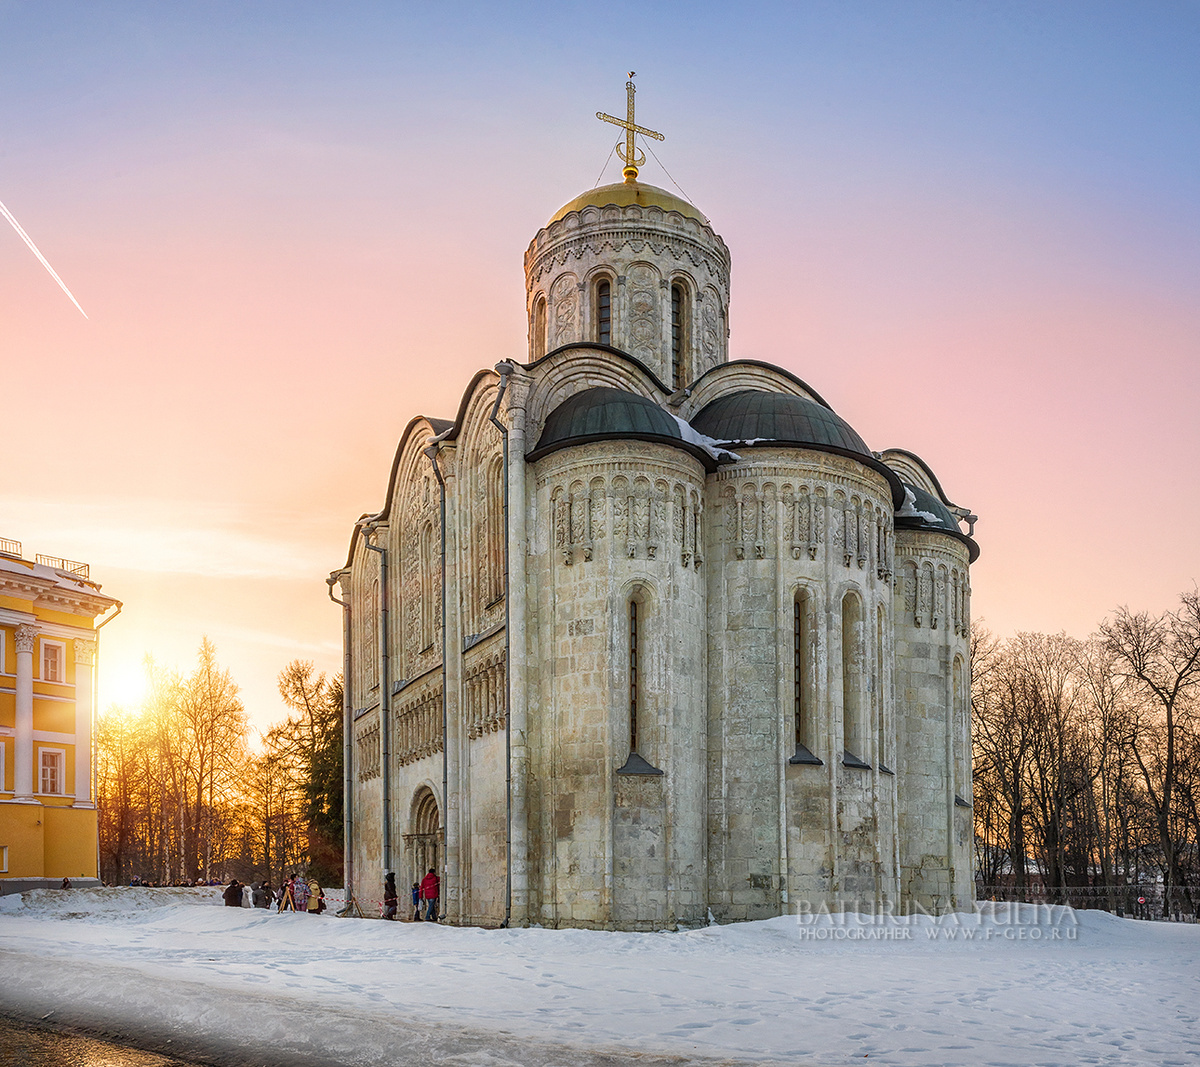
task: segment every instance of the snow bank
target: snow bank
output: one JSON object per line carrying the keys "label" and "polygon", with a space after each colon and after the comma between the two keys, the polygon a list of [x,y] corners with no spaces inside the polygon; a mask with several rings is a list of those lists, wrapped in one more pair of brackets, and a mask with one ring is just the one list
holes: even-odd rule
{"label": "snow bank", "polygon": [[261,1062],[375,1064],[402,1062],[582,1064],[677,1056],[761,1063],[845,1063],[851,1060],[924,1067],[940,1064],[1150,1064],[1194,1061],[1200,1054],[1200,980],[1196,966],[1200,927],[1140,922],[1063,908],[985,905],[976,913],[934,918],[790,917],[676,933],[474,929],[318,917],[218,907],[219,891],[100,889],[25,893],[18,906],[0,902],[1,1007],[131,1034],[173,1035],[194,1045],[218,1040],[253,1049]]}

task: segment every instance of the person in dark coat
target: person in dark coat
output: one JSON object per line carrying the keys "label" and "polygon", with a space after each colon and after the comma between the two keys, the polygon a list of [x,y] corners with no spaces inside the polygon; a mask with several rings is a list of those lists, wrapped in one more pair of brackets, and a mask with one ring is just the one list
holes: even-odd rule
{"label": "person in dark coat", "polygon": [[425,921],[438,921],[437,908],[440,886],[440,880],[436,874],[435,869],[431,867],[426,875],[422,880],[420,887],[422,900],[426,903],[426,909]]}
{"label": "person in dark coat", "polygon": [[412,921],[421,921],[421,908],[420,885],[417,881],[412,884],[411,895],[413,912]]}
{"label": "person in dark coat", "polygon": [[223,897],[225,906],[232,907],[242,907],[242,887],[236,878],[233,878],[223,893]]}
{"label": "person in dark coat", "polygon": [[386,875],[383,893],[384,912],[382,917],[386,920],[395,920],[398,904],[398,895],[394,871]]}

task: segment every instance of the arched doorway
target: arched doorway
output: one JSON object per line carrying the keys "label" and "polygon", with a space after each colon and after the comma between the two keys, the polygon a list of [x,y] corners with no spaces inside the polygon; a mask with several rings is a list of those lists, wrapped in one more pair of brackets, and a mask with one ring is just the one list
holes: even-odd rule
{"label": "arched doorway", "polygon": [[441,875],[442,863],[442,831],[440,815],[436,798],[429,788],[423,786],[414,797],[411,812],[411,832],[404,835],[406,860],[409,873],[409,883],[420,882],[431,867]]}

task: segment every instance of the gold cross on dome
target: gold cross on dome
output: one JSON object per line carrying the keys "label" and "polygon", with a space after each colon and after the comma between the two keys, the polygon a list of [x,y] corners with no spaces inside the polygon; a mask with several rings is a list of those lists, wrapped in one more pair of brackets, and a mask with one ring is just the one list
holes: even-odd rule
{"label": "gold cross on dome", "polygon": [[627,117],[623,120],[601,112],[596,113],[597,118],[626,129],[625,144],[616,146],[617,155],[625,165],[623,173],[627,184],[635,181],[638,174],[638,168],[646,162],[645,154],[637,149],[635,143],[635,133],[661,141],[665,139],[663,134],[635,124],[635,86],[633,80],[636,72],[629,72],[629,79],[626,84],[627,94]]}

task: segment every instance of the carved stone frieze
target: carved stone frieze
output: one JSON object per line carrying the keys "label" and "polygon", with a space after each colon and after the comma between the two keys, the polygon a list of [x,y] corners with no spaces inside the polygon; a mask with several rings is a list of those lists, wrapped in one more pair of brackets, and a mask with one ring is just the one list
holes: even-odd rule
{"label": "carved stone frieze", "polygon": [[464,685],[464,702],[463,711],[469,737],[476,738],[503,729],[505,720],[506,681],[504,652],[502,648],[496,648],[467,664]]}
{"label": "carved stone frieze", "polygon": [[442,695],[440,681],[428,685],[414,684],[418,691],[411,694],[402,693],[392,710],[391,754],[399,767],[442,751]]}
{"label": "carved stone frieze", "polygon": [[551,526],[550,542],[564,565],[592,561],[596,547],[606,534],[607,514],[611,514],[613,541],[628,558],[656,559],[665,545],[673,545],[683,566],[699,567],[702,560],[702,514],[699,491],[694,486],[672,479],[619,474],[611,477],[591,476],[585,493],[583,479],[574,479],[569,486],[554,484],[550,485],[549,514]]}
{"label": "carved stone frieze", "polygon": [[355,767],[358,781],[366,781],[380,776],[380,728],[377,714],[370,723],[358,730],[355,735]]}

